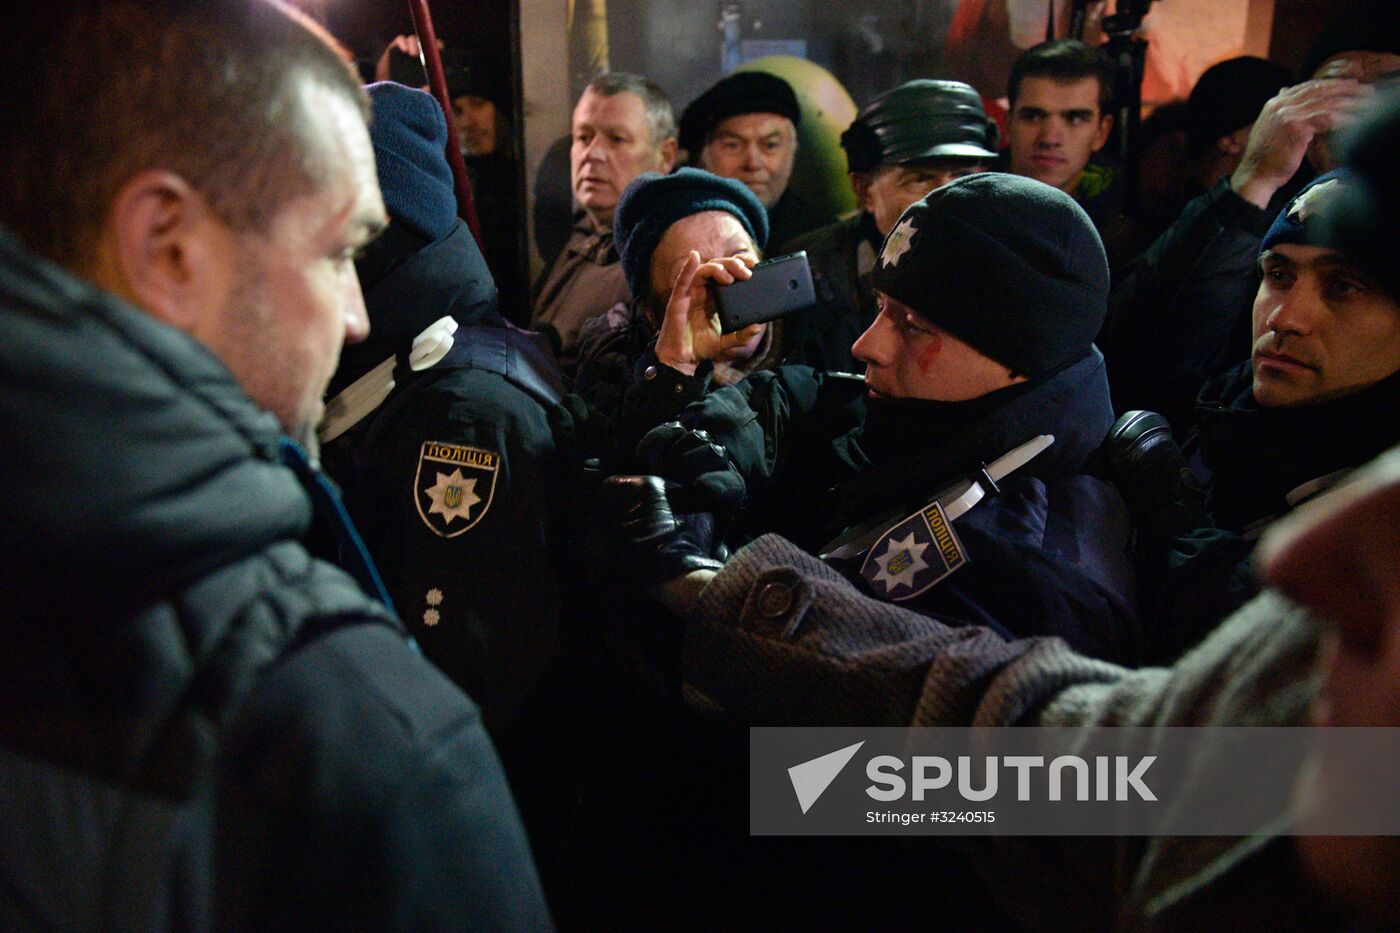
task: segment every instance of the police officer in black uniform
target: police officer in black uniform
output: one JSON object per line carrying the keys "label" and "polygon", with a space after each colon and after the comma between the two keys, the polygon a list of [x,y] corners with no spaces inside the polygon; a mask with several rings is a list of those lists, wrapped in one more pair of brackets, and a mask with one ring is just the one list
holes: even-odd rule
{"label": "police officer in black uniform", "polygon": [[[1105,313],[1109,275],[1101,240],[1081,207],[1052,187],[1013,175],[984,173],[952,182],[909,207],[885,239],[873,276],[882,311],[852,350],[866,365],[864,384],[842,374],[785,365],[711,392],[706,384],[694,319],[685,317],[688,280],[679,277],[655,348],[655,375],[638,383],[639,407],[657,419],[679,412],[679,424],[662,424],[644,437],[638,450],[655,472],[691,487],[725,491],[712,474],[738,473],[746,493],[742,511],[728,517],[726,541],[732,546],[773,531],[822,556],[866,591],[949,622],[985,626],[1012,636],[1059,634],[1082,652],[1132,662],[1141,648],[1127,510],[1115,488],[1086,469],[1113,422],[1103,359],[1092,343]],[[646,513],[644,492],[628,514]]]}
{"label": "police officer in black uniform", "polygon": [[892,89],[868,105],[842,135],[851,183],[862,209],[859,213],[777,246],[778,254],[806,250],[813,273],[820,317],[852,320],[851,340],[870,325],[878,311],[870,281],[881,244],[905,208],[933,190],[958,177],[986,170],[995,158],[998,133],[995,123],[986,117],[979,95],[971,86],[956,81],[916,79]]}
{"label": "police officer in black uniform", "polygon": [[562,593],[554,550],[559,540],[552,497],[560,491],[556,437],[562,381],[552,356],[535,335],[511,327],[498,315],[496,287],[471,233],[457,216],[451,174],[444,155],[448,130],[441,110],[429,95],[389,81],[370,86],[374,114],[370,132],[391,226],[356,264],[372,325],[370,339],[344,352],[320,431],[327,469],[344,487],[347,504],[380,567],[396,607],[429,658],[477,699],[494,736],[505,735],[558,650]]}

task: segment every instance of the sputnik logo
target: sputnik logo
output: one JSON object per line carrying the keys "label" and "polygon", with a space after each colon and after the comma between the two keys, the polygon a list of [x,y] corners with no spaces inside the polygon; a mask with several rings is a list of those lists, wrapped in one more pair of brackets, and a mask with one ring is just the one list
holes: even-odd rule
{"label": "sputnik logo", "polygon": [[806,814],[864,744],[862,741],[789,768],[788,773],[803,814]]}

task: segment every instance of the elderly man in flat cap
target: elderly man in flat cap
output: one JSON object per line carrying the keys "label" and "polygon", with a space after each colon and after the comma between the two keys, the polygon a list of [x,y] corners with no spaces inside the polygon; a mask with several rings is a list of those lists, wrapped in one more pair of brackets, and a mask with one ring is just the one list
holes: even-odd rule
{"label": "elderly man in flat cap", "polygon": [[934,190],[959,177],[985,171],[994,160],[998,137],[997,125],[986,117],[979,94],[970,86],[958,81],[919,79],[897,86],[868,105],[840,138],[847,157],[851,185],[862,208],[860,213],[783,244],[782,252],[806,250],[812,269],[821,315],[847,321],[851,342],[874,320],[878,310],[870,280],[882,242],[907,207]]}
{"label": "elderly man in flat cap", "polygon": [[792,88],[786,81],[766,72],[738,72],[730,75],[713,85],[684,110],[679,125],[679,146],[688,152],[689,164],[723,177],[739,180],[751,190],[769,214],[774,243],[796,235],[796,197],[789,187],[798,145],[797,128],[800,123],[800,105]]}

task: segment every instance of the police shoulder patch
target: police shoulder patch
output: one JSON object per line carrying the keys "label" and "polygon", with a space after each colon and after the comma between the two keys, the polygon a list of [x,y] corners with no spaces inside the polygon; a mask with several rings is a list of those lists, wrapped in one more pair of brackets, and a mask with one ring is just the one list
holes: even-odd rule
{"label": "police shoulder patch", "polygon": [[965,564],[969,558],[939,503],[935,501],[923,509],[890,527],[869,550],[859,574],[877,597],[893,601],[905,601],[921,594]]}
{"label": "police shoulder patch", "polygon": [[417,464],[414,486],[415,504],[422,520],[434,534],[448,539],[458,536],[473,528],[484,516],[491,506],[501,459],[499,452],[478,447],[431,441],[422,443]]}

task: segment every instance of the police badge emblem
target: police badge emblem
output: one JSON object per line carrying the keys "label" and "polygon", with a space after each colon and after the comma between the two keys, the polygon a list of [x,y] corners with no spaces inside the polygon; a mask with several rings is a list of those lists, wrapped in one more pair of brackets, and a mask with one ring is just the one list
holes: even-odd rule
{"label": "police badge emblem", "polygon": [[433,533],[445,539],[461,535],[478,523],[490,508],[500,464],[500,455],[496,452],[476,447],[430,441],[422,443],[415,479],[415,501],[419,515]]}
{"label": "police badge emblem", "polygon": [[913,221],[912,216],[901,221],[891,232],[884,245],[881,257],[881,262],[883,267],[897,266],[901,258],[912,249],[913,236],[919,232]]}
{"label": "police badge emblem", "polygon": [[942,507],[936,500],[923,509],[889,528],[869,550],[859,574],[876,596],[893,601],[905,601],[921,594],[965,564],[969,559]]}

